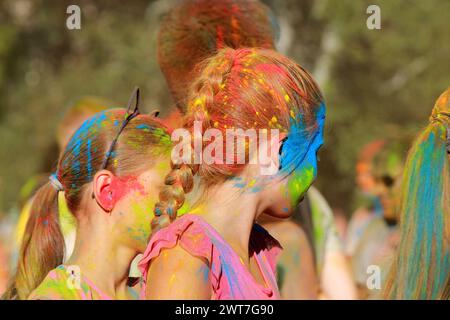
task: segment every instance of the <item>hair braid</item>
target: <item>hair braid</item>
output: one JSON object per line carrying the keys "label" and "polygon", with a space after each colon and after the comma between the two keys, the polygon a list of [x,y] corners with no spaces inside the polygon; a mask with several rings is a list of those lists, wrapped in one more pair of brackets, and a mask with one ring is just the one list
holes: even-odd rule
{"label": "hair braid", "polygon": [[[228,75],[230,74],[235,59],[234,50],[224,50],[224,54],[221,58],[219,64],[212,67],[206,62],[201,77],[196,80],[191,89],[191,93],[189,99],[189,108],[190,112],[187,114],[185,126],[191,128],[194,121],[200,121],[202,133],[207,129],[212,127],[212,120],[209,115],[210,106],[214,104],[215,98],[224,86]],[[154,212],[155,216],[152,222],[152,232],[154,233],[171,223],[177,216],[177,211],[183,206],[185,199],[185,194],[192,191],[194,182],[193,176],[198,173],[202,175],[208,174],[208,165],[204,164],[200,166],[192,164],[176,164],[171,161],[171,170],[167,175],[165,179],[165,185],[162,189],[159,196],[159,201],[155,206]],[[194,149],[191,143],[191,153],[195,159]],[[195,164],[195,161],[190,162]]]}
{"label": "hair braid", "polygon": [[[184,161],[195,164],[174,165],[165,182],[165,186],[160,195],[160,200],[155,207],[155,217],[151,224],[153,233],[177,218],[177,210],[183,205],[185,196],[192,188],[194,174],[198,176],[202,187],[206,189],[240,173],[246,165],[234,162],[242,154],[236,149],[226,153],[226,161],[217,162],[201,161],[202,152],[210,143],[204,140],[204,133],[209,129],[218,129],[223,136],[237,129],[280,129],[286,133],[293,131],[291,145],[302,148],[306,145],[323,122],[324,112],[320,91],[309,73],[290,60],[275,52],[267,49],[247,48],[233,49],[225,48],[218,51],[216,55],[203,61],[195,70],[198,77],[191,87],[186,106],[187,110],[184,120],[184,128],[192,131],[190,145],[183,145]],[[245,156],[250,157],[250,144],[245,141]],[[228,146],[226,141],[222,141],[222,150]],[[203,141],[197,141],[199,136]]]}

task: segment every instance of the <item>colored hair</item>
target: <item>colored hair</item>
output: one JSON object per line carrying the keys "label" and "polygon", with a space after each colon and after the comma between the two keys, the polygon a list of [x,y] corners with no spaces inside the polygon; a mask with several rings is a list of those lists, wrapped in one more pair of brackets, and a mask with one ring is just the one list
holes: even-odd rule
{"label": "colored hair", "polygon": [[168,84],[172,95],[177,105],[181,110],[185,111],[185,102],[192,79],[196,78],[198,71],[195,66],[205,59],[214,55],[222,48],[227,47],[236,49],[243,47],[256,47],[274,49],[274,42],[278,28],[274,16],[269,8],[261,2],[253,0],[183,0],[170,10],[161,23],[158,38],[158,62]]}
{"label": "colored hair", "polygon": [[[16,273],[12,286],[5,295],[6,298],[26,299],[29,295],[42,281],[49,272],[63,262],[65,248],[58,215],[58,190],[48,181],[35,195],[20,252],[20,256]],[[80,128],[75,132],[59,159],[55,175],[63,187],[65,200],[72,214],[77,215],[81,200],[86,195],[86,185],[92,181],[96,172],[101,170],[107,152],[121,125],[125,115],[125,109],[110,109],[97,114],[84,122]],[[106,169],[119,176],[139,173],[150,167],[155,159],[162,155],[170,153],[171,142],[165,126],[156,119],[147,115],[139,115],[131,120],[126,126],[120,135],[114,149],[110,154]]]}
{"label": "colored hair", "polygon": [[401,239],[388,277],[384,294],[387,299],[439,299],[445,296],[445,288],[450,276],[450,253],[449,249],[450,229],[450,194],[449,147],[450,99],[450,87],[438,99],[433,109],[429,124],[419,135],[414,142],[409,152],[403,176],[400,216]]}
{"label": "colored hair", "polygon": [[62,118],[57,127],[56,134],[56,138],[60,146],[63,145],[64,135],[65,128],[74,126],[78,126],[86,120],[96,114],[100,112],[111,108],[111,103],[108,101],[102,98],[90,96],[85,96],[80,99],[73,105],[68,108],[65,112]]}
{"label": "colored hair", "polygon": [[[288,136],[283,152],[287,154],[280,161],[288,174],[292,173],[304,159],[311,141],[323,129],[324,107],[320,90],[308,72],[289,59],[274,51],[266,49],[247,48],[237,49],[226,48],[219,51],[217,55],[208,59],[204,62],[201,74],[192,86],[187,104],[188,108],[185,118],[185,128],[192,130],[194,121],[201,122],[203,132],[210,128],[216,128],[225,138],[227,129],[239,128],[244,130],[249,129],[277,129]],[[178,209],[183,205],[186,193],[190,192],[194,186],[193,176],[196,175],[201,178],[201,185],[206,188],[224,181],[240,173],[247,164],[228,164],[224,160],[222,164],[218,163],[193,165],[188,163],[178,164],[172,163],[172,170],[168,175],[160,195],[160,200],[155,207],[155,217],[152,222],[152,231],[154,232],[165,226],[176,218]],[[237,159],[236,149],[234,154],[227,154],[226,158]],[[246,160],[249,150],[246,144]],[[227,142],[223,141],[224,150]]]}

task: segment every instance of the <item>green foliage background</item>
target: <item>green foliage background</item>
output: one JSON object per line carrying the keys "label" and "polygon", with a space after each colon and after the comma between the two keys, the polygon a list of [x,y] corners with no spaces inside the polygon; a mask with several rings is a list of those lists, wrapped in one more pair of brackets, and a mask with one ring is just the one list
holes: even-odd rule
{"label": "green foliage background", "polygon": [[[319,177],[317,184],[332,205],[350,211],[355,205],[354,167],[357,154],[362,145],[376,138],[391,139],[406,135],[410,136],[425,124],[435,100],[450,84],[450,2],[445,0],[414,1],[400,0],[366,1],[342,0],[265,0],[280,20],[281,32],[280,49],[316,75],[324,92],[328,108],[328,120],[326,130],[326,144],[320,154]],[[4,213],[17,203],[20,188],[32,174],[50,171],[56,160],[55,135],[56,125],[66,109],[81,96],[92,95],[105,97],[121,106],[125,104],[134,85],[138,85],[142,88],[144,109],[160,108],[166,114],[172,104],[165,82],[156,62],[156,35],[161,17],[176,2],[172,0],[147,1],[137,0],[127,1],[109,0],[87,1],[2,0],[0,6],[0,211]],[[82,29],[70,31],[66,27],[66,7],[71,4],[80,5],[82,12]],[[382,30],[369,30],[366,26],[366,7],[375,3],[381,7]]]}

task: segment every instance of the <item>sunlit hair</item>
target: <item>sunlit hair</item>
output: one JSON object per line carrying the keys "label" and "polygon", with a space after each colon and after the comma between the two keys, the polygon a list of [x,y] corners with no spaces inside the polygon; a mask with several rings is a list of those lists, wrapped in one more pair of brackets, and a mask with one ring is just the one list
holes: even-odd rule
{"label": "sunlit hair", "polygon": [[438,99],[433,109],[428,126],[422,130],[414,142],[409,152],[403,176],[400,215],[401,239],[385,288],[385,297],[389,299],[440,299],[447,295],[445,287],[448,283],[450,275],[450,184],[449,155],[450,89],[446,90]]}
{"label": "sunlit hair", "polygon": [[[226,130],[236,128],[245,129],[277,129],[288,136],[285,158],[293,161],[285,161],[285,167],[294,170],[295,162],[302,161],[311,141],[322,129],[325,109],[319,89],[309,73],[291,60],[272,50],[248,48],[236,49],[225,48],[219,51],[217,55],[206,60],[203,64],[201,73],[191,88],[187,104],[188,108],[184,127],[192,131],[194,121],[201,122],[203,132],[211,127],[220,131],[226,137]],[[178,209],[183,205],[186,193],[190,192],[194,185],[193,176],[197,175],[206,189],[239,174],[244,169],[245,164],[234,164],[203,163],[199,165],[181,164],[172,164],[172,170],[167,176],[164,187],[160,195],[160,201],[155,208],[155,217],[152,222],[152,231],[154,232],[165,226],[176,218]],[[225,156],[236,160],[236,153]]]}
{"label": "sunlit hair", "polygon": [[[17,271],[11,287],[4,297],[9,299],[13,298],[26,299],[29,295],[42,281],[49,272],[63,262],[64,254],[64,240],[60,227],[58,216],[58,190],[48,181],[35,195],[21,248]],[[95,173],[101,169],[112,140],[116,137],[119,128],[125,116],[125,109],[110,109],[97,114],[86,121],[74,134],[65,149],[60,156],[55,174],[64,189],[64,197],[70,211],[76,218],[81,201],[86,194],[86,185],[92,181]],[[171,142],[165,126],[156,119],[147,115],[139,115],[131,120],[119,136],[116,146],[109,156],[109,161],[106,169],[118,176],[125,176],[131,174],[139,174],[152,166],[157,158],[170,153]]]}
{"label": "sunlit hair", "polygon": [[56,132],[56,138],[60,146],[63,146],[65,139],[69,140],[70,136],[65,138],[67,127],[75,127],[74,130],[80,125],[87,119],[102,111],[104,111],[111,108],[111,103],[105,99],[98,97],[90,96],[86,96],[81,98],[74,104],[69,107],[65,112],[61,120],[58,124]]}
{"label": "sunlit hair", "polygon": [[276,21],[270,9],[260,1],[252,0],[181,0],[173,7],[161,22],[158,38],[158,62],[169,86],[171,92],[177,106],[184,111],[186,99],[192,79],[196,77],[198,70],[194,67],[206,58],[213,56],[219,50],[225,47],[237,49],[243,47],[258,47],[270,49],[274,49],[274,40],[278,31]]}

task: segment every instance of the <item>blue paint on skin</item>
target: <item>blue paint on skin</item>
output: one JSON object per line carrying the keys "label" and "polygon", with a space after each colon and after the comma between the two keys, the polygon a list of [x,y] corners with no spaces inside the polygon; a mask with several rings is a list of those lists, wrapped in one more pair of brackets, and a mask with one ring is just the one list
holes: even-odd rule
{"label": "blue paint on skin", "polygon": [[262,191],[262,187],[258,186],[259,187],[254,187],[249,190],[253,193],[257,193],[261,191]]}
{"label": "blue paint on skin", "polygon": [[301,171],[312,165],[316,173],[317,171],[317,152],[323,143],[323,132],[325,121],[325,105],[323,102],[318,108],[316,115],[318,127],[315,133],[311,136],[306,127],[299,114],[296,116],[300,119],[291,119],[291,124],[287,138],[283,145],[283,147],[280,159],[282,173],[289,175],[295,171]]}
{"label": "blue paint on skin", "polygon": [[206,265],[202,265],[204,266],[201,266],[197,273],[202,279],[205,283],[209,281],[209,276],[210,270],[208,266]]}

